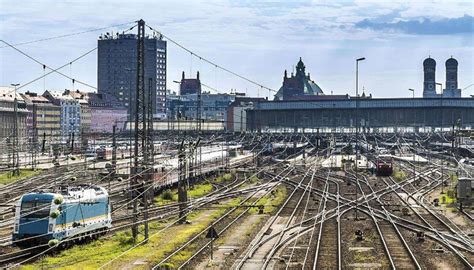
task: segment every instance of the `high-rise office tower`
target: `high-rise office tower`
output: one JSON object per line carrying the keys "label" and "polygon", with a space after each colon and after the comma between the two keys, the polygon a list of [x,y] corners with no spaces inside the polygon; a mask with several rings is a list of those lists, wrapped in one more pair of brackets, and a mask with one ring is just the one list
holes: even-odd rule
{"label": "high-rise office tower", "polygon": [[[136,86],[137,52],[137,35],[133,34],[111,34],[107,33],[100,36],[98,42],[98,92],[104,94],[114,96],[128,108],[129,114],[134,115],[134,110]],[[145,40],[145,89],[148,89],[150,81],[154,90],[152,99],[157,101],[153,103],[155,115],[162,116],[166,111],[166,61],[167,43],[163,40],[161,36],[147,36]]]}

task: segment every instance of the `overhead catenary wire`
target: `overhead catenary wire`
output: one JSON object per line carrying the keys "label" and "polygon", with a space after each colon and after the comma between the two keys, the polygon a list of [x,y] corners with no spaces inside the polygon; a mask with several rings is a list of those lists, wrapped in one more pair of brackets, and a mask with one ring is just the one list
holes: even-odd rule
{"label": "overhead catenary wire", "polygon": [[[69,76],[59,71],[54,69],[43,63],[37,59],[30,55],[17,48],[13,45],[3,40],[0,40],[2,42],[6,44],[10,47],[26,57],[37,63],[42,66],[54,71],[54,72],[67,78],[68,79],[73,80],[78,83],[83,85],[94,89],[97,90],[97,87],[93,86],[89,84],[76,79]],[[69,65],[69,61],[68,64],[66,65]]]}
{"label": "overhead catenary wire", "polygon": [[[124,26],[125,25],[129,25],[133,23],[136,23],[136,21],[132,21],[130,22],[122,23],[99,28],[96,28],[72,33],[54,36],[29,41],[12,44],[14,46],[18,46],[47,41],[57,39],[74,36],[92,32],[96,32],[100,31],[114,27]],[[10,46],[8,45],[4,46],[1,46],[0,48],[6,48]]]}
{"label": "overhead catenary wire", "polygon": [[[43,75],[26,83],[19,86],[17,90],[25,87],[53,73],[57,73],[71,80],[73,85],[76,81],[78,83],[97,90],[97,87],[91,85],[83,82],[72,77],[72,73],[68,76],[58,71],[68,65],[70,65],[95,51],[99,48],[96,47],[88,51],[74,59],[59,67],[55,69],[48,66],[40,61],[17,48],[17,46],[42,41],[71,36],[78,35],[84,33],[98,31],[106,29],[113,27],[121,26],[137,22],[127,22],[129,23],[124,23],[110,26],[106,27],[98,28],[80,32],[48,38],[44,38],[39,40],[15,44],[11,44],[3,40],[0,41],[6,44],[6,45],[0,48],[10,47],[32,60],[41,65],[43,69]],[[138,26],[136,24],[123,32],[127,32]],[[45,82],[43,80],[43,89],[46,90]],[[46,73],[46,68],[50,69],[50,72]]]}
{"label": "overhead catenary wire", "polygon": [[168,36],[157,30],[148,25],[146,25],[149,29],[153,31],[159,35],[163,37],[180,48],[191,54],[191,56],[195,56],[195,57],[199,58],[199,60],[206,62],[211,65],[237,77],[257,86],[261,88],[263,88],[273,92],[277,92],[277,91],[253,80],[237,73],[216,63],[213,61],[207,59],[185,47],[184,46]]}
{"label": "overhead catenary wire", "polygon": [[[25,87],[39,80],[44,78],[49,75],[75,62],[97,50],[97,47],[96,47],[92,49],[83,54],[78,57],[55,69],[53,69],[47,73],[45,73],[41,76],[34,79],[26,83],[20,85],[17,89],[17,90]],[[44,85],[44,90],[46,90],[45,86]]]}

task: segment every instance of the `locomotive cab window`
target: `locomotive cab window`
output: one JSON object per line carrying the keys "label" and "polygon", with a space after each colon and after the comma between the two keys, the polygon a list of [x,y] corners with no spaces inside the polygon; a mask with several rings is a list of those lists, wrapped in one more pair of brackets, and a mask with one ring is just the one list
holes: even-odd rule
{"label": "locomotive cab window", "polygon": [[50,212],[50,210],[51,202],[47,202],[35,201],[30,202],[26,201],[28,202],[22,202],[21,207],[21,216],[25,218],[44,218],[48,216]]}

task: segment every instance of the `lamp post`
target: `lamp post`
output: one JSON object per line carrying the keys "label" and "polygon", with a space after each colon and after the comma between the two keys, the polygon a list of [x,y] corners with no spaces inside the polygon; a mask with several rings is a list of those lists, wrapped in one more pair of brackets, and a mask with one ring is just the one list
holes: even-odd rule
{"label": "lamp post", "polygon": [[435,84],[440,86],[441,90],[441,102],[440,100],[441,106],[440,106],[441,108],[441,132],[443,131],[444,119],[443,101],[444,94],[443,87],[442,83],[435,83]]}
{"label": "lamp post", "polygon": [[14,126],[13,135],[13,168],[14,166],[13,175],[18,175],[20,174],[19,169],[19,164],[18,143],[18,108],[17,91],[17,87],[21,84],[17,83],[16,84],[12,84],[10,85],[14,87],[14,123],[13,128]]}
{"label": "lamp post", "polygon": [[[179,97],[179,101],[180,101],[176,106],[177,107],[176,118],[178,127],[177,128],[179,134],[180,126],[180,122],[181,114],[180,116],[181,111],[180,107],[181,103],[181,97]],[[175,83],[179,85],[181,88],[181,82],[176,80],[173,80],[173,83]],[[178,95],[181,96],[181,89],[179,89]]]}
{"label": "lamp post", "polygon": [[441,161],[441,178],[442,182],[441,185],[442,189],[441,190],[441,194],[444,194],[444,180],[445,182],[444,177],[444,163],[445,162]]}
{"label": "lamp post", "polygon": [[357,221],[358,217],[358,190],[359,186],[358,177],[358,168],[359,152],[358,145],[359,125],[359,119],[358,111],[359,107],[358,86],[358,70],[359,62],[365,60],[365,56],[360,58],[356,59],[356,111],[356,158],[355,165],[356,185],[356,199],[355,218]]}
{"label": "lamp post", "polygon": [[[415,133],[415,121],[416,115],[414,109],[415,107],[414,100],[412,106],[413,108],[413,133]],[[415,97],[415,90],[411,88],[407,89],[412,92],[412,98],[414,99]]]}

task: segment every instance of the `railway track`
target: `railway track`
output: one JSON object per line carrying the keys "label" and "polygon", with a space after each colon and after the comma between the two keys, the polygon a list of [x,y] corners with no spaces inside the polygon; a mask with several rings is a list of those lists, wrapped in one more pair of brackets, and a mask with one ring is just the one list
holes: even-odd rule
{"label": "railway track", "polygon": [[[386,220],[380,220],[378,221],[382,236],[384,238],[384,242],[389,252],[388,253],[389,259],[392,265],[392,267],[404,269],[422,269],[413,251],[409,246],[407,241],[401,231],[399,227],[394,221],[389,212],[380,198],[379,195],[376,200],[379,209],[385,214]],[[371,192],[375,192],[370,183],[365,176],[363,176],[367,185]],[[381,185],[383,183],[378,183]]]}
{"label": "railway track", "polygon": [[[288,229],[295,221],[295,216],[304,195],[306,189],[299,191],[299,187],[306,182],[306,184],[312,182],[315,177],[308,177],[309,169],[304,176],[299,180],[297,185],[288,196],[279,208],[277,212],[272,216],[251,244],[237,260],[233,267],[236,269],[250,269],[270,267],[269,265],[272,260],[275,253],[279,250],[282,242],[286,242],[291,235],[291,233]],[[271,237],[266,236],[273,231],[277,233]],[[298,228],[292,227],[292,232],[297,231]],[[286,177],[280,177],[279,180],[284,181]]]}
{"label": "railway track", "polygon": [[[240,201],[238,205],[232,207],[222,216],[200,232],[157,264],[152,269],[157,269],[167,261],[177,254],[178,252],[192,244],[199,246],[200,248],[193,252],[192,256],[180,264],[177,268],[179,269],[190,268],[192,262],[198,258],[211,244],[212,241],[201,237],[212,227],[217,230],[218,234],[220,235],[224,234],[227,230],[245,215],[246,215],[251,208],[256,206],[256,203],[262,198],[268,195],[274,188],[278,186],[278,183],[274,183],[271,187],[259,188],[241,201]],[[246,208],[241,212],[237,214],[237,210],[244,206]],[[235,216],[231,216],[234,214],[235,212]],[[202,242],[199,244],[196,242]]]}
{"label": "railway track", "polygon": [[[339,184],[336,182],[327,181],[325,192],[336,195],[337,199],[336,201],[328,199],[327,193],[323,198],[324,202],[322,212],[321,222],[319,225],[319,231],[317,235],[316,248],[312,265],[313,269],[341,269],[342,265],[341,258],[341,230],[339,204]],[[327,212],[332,209],[337,212],[334,217],[328,218]]]}

